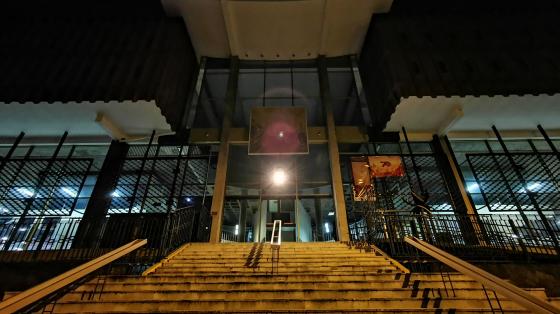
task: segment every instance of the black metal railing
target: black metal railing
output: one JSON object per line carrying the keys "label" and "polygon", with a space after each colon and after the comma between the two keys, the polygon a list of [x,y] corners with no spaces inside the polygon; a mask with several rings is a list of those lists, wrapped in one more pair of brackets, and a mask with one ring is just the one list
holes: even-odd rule
{"label": "black metal railing", "polygon": [[[441,214],[433,215],[424,215],[402,214],[397,213],[385,214],[377,213],[350,224],[350,231],[353,241],[365,241],[376,245],[387,252],[394,258],[401,260],[422,259],[421,254],[403,242],[405,236],[414,236],[467,260],[501,260],[533,258],[559,258],[558,250],[540,218],[536,216],[528,216],[528,222],[517,215],[445,215]],[[560,216],[548,215],[549,225],[553,225],[554,236],[560,240],[560,229],[558,224]]]}
{"label": "black metal railing", "polygon": [[79,229],[80,223],[84,224],[81,218],[45,217],[32,217],[26,218],[25,223],[18,226],[16,219],[11,219],[0,222],[0,262],[11,262],[20,260],[28,255],[16,253],[32,252],[33,259],[43,256],[49,259],[81,261],[95,257],[107,251],[139,238],[148,239],[148,244],[140,251],[146,258],[156,260],[162,258],[173,250],[183,244],[191,241],[193,224],[196,208],[192,207],[187,207],[176,210],[169,214],[117,214],[106,217],[96,241],[85,248],[74,245]]}

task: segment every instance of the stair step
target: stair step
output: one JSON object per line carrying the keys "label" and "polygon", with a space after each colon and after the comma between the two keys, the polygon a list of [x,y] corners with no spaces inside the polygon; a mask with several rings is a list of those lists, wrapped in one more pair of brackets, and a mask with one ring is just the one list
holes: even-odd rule
{"label": "stair step", "polygon": [[[241,301],[229,301],[225,300],[211,301],[157,301],[129,300],[121,302],[113,301],[100,301],[93,303],[74,301],[60,301],[55,305],[54,312],[59,313],[98,312],[113,313],[132,312],[136,313],[163,312],[210,312],[215,311],[228,312],[245,311],[249,312],[262,311],[282,311],[299,312],[309,310],[337,311],[342,312],[349,310],[374,311],[379,309],[388,310],[399,310],[416,311],[428,308],[433,313],[435,304],[439,301],[430,298],[424,305],[422,299],[403,298],[367,300],[338,299],[309,300],[301,301],[287,300],[283,301],[279,299],[268,301],[264,301],[256,299],[248,299]],[[478,309],[488,311],[490,308],[486,299],[458,299],[441,299],[438,308],[445,309]],[[501,305],[504,310],[510,311],[514,310],[523,311],[520,307],[508,300],[502,300]]]}
{"label": "stair step", "polygon": [[[102,295],[98,294],[92,297],[89,293],[81,291],[66,294],[60,301],[86,301],[90,298],[103,301],[123,301],[132,300],[155,301],[220,301],[224,300],[235,301],[242,301],[248,299],[256,299],[262,301],[276,301],[280,302],[291,301],[306,301],[330,299],[336,300],[345,299],[351,299],[357,301],[368,301],[380,299],[384,300],[409,298],[414,299],[423,299],[422,292],[414,292],[410,289],[406,288],[378,289],[373,288],[356,290],[348,289],[314,290],[290,289],[251,291],[230,291],[226,290],[218,291],[186,291],[176,290],[144,291],[112,290],[104,287]],[[433,298],[444,297],[448,300],[457,299],[467,299],[471,300],[486,299],[483,289],[461,289],[455,291],[455,296],[448,290],[449,295],[442,291],[430,291],[429,297]],[[494,294],[488,295],[491,300],[495,299]]]}
{"label": "stair step", "polygon": [[[117,291],[121,290],[132,291],[182,291],[186,292],[191,291],[250,291],[273,290],[334,290],[343,288],[350,290],[387,289],[402,288],[403,282],[393,280],[387,281],[356,281],[334,282],[322,282],[318,283],[312,282],[260,282],[256,283],[246,282],[223,282],[187,283],[178,280],[174,282],[157,282],[153,283],[134,280],[128,280],[120,282],[106,282],[104,286],[104,291]],[[429,288],[438,289],[443,289],[447,288],[448,292],[452,294],[449,284],[445,285],[440,281],[422,281],[419,285],[419,289]],[[453,283],[453,289],[480,289],[482,285],[473,281],[458,281]],[[78,287],[75,291],[93,291],[97,283],[93,282]]]}

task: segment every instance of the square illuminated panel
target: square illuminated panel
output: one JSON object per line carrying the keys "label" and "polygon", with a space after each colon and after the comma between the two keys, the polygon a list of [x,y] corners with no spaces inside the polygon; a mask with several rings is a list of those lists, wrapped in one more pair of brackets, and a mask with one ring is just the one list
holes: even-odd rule
{"label": "square illuminated panel", "polygon": [[253,107],[251,113],[249,139],[249,154],[254,155],[296,154],[308,154],[309,150],[308,144],[307,123],[306,110],[302,107]]}

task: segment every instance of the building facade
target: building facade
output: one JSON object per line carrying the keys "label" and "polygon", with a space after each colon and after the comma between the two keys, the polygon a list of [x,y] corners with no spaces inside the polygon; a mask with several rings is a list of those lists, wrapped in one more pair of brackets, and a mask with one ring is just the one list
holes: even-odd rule
{"label": "building facade", "polygon": [[[499,249],[513,248],[503,259],[524,259],[529,255],[549,256],[560,253],[560,124],[560,88],[559,37],[555,21],[560,8],[554,1],[530,8],[502,1],[457,3],[371,0],[275,1],[83,1],[39,1],[31,8],[22,4],[2,4],[0,67],[4,74],[0,82],[0,244],[0,259],[13,268],[46,263],[59,253],[58,259],[77,263],[136,238],[148,238],[145,261],[158,259],[186,242],[270,242],[274,220],[283,220],[283,240],[297,242],[372,241],[396,257],[406,257],[399,247],[406,235],[413,235],[453,250],[464,258],[485,259]],[[253,113],[256,108],[304,108],[306,153],[300,154],[251,154]],[[364,196],[356,197],[362,185],[357,179],[356,165],[374,167],[368,158],[399,160],[402,174],[368,177]],[[38,280],[17,278],[16,287]],[[487,253],[464,250],[470,247],[488,248]],[[85,255],[70,255],[78,249]]]}

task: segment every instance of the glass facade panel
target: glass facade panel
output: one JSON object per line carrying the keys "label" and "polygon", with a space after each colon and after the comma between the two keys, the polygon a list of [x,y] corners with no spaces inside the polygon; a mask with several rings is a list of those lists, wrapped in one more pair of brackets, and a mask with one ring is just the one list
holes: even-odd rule
{"label": "glass facade panel", "polygon": [[222,242],[257,242],[270,241],[273,220],[282,220],[283,241],[296,241],[305,242],[334,240],[336,233],[328,155],[326,145],[311,145],[309,155],[275,156],[262,156],[248,155],[246,145],[231,145],[228,166],[226,194],[222,232]]}

